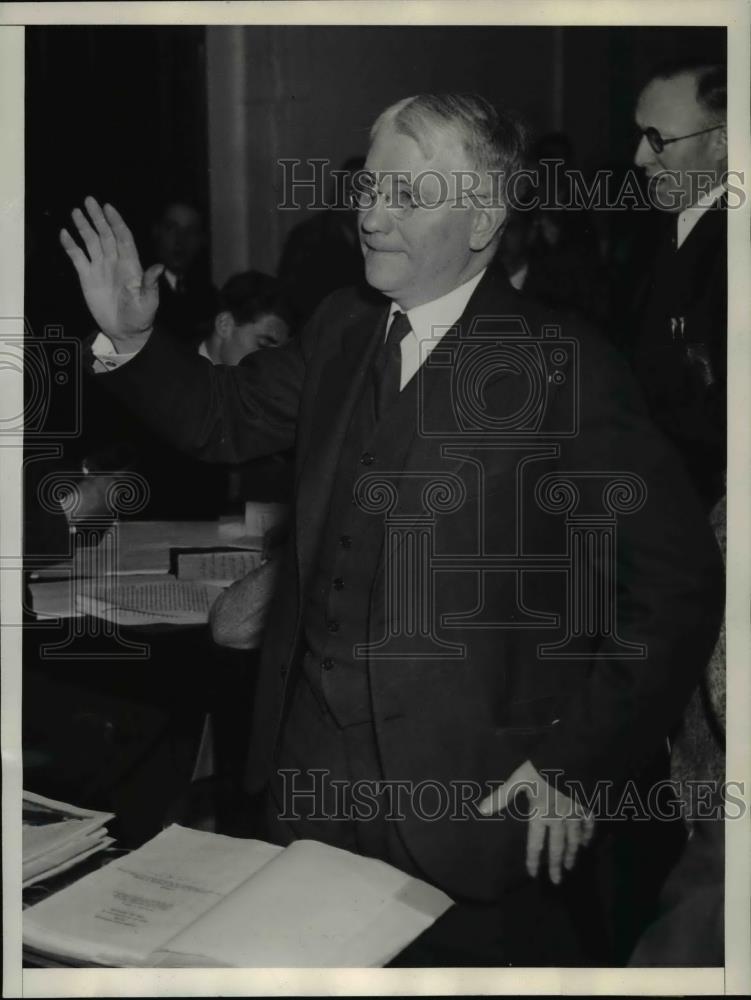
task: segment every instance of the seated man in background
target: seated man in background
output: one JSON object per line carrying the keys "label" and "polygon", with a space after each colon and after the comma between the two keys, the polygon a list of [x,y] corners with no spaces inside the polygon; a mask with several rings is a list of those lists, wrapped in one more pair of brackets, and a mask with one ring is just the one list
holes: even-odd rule
{"label": "seated man in background", "polygon": [[214,319],[211,331],[199,345],[198,352],[214,364],[234,365],[240,363],[245,356],[259,349],[284,346],[290,335],[290,324],[286,307],[280,296],[279,285],[275,277],[253,270],[234,275],[224,284],[219,295],[219,310]]}
{"label": "seated man in background", "polygon": [[[144,443],[129,442],[99,451],[95,456],[98,466],[107,469],[131,468],[145,476],[150,488],[150,498],[146,514],[151,517],[215,517],[226,513],[246,500],[286,502],[291,486],[291,465],[287,457],[280,455],[265,456],[239,466],[207,465],[176,451],[136,424]],[[233,275],[221,289],[217,311],[212,320],[211,331],[198,346],[198,354],[219,365],[237,365],[247,356],[260,349],[281,346],[287,342],[290,334],[287,307],[280,295],[279,283],[271,276],[254,270]]]}

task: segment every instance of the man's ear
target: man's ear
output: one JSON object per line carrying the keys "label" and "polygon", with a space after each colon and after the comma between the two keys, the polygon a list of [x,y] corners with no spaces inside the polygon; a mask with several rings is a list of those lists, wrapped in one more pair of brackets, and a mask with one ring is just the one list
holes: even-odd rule
{"label": "man's ear", "polygon": [[232,314],[228,311],[222,311],[215,316],[214,325],[215,333],[223,340],[229,339],[232,335],[235,326]]}
{"label": "man's ear", "polygon": [[481,203],[474,208],[474,215],[470,237],[470,248],[475,251],[481,251],[485,249],[499,232],[507,216],[507,209],[505,205],[485,205]]}

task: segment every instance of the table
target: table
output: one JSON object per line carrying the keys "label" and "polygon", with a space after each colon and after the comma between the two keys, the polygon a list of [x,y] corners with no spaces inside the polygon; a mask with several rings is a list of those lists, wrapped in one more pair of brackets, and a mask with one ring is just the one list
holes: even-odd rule
{"label": "table", "polygon": [[171,822],[191,820],[196,801],[191,781],[207,712],[215,719],[215,777],[209,803],[200,804],[229,818],[235,797],[241,795],[258,653],[241,653],[219,648],[213,643],[207,626],[123,628],[119,634],[128,641],[147,644],[148,657],[138,660],[113,659],[119,648],[116,642],[84,635],[71,646],[71,659],[50,659],[49,648],[66,637],[68,623],[52,626],[28,621],[23,634],[23,724],[24,786],[42,795],[117,814],[110,827],[120,846],[135,848]]}

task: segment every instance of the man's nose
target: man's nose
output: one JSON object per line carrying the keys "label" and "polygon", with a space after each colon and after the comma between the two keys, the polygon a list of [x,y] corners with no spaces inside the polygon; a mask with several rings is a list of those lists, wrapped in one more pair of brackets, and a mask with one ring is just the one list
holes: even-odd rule
{"label": "man's nose", "polygon": [[367,233],[380,232],[388,232],[393,226],[393,219],[391,214],[386,207],[384,197],[379,194],[376,197],[372,206],[367,209],[361,209],[359,212],[359,224],[362,230]]}
{"label": "man's nose", "polygon": [[634,157],[634,162],[637,167],[644,167],[655,160],[655,154],[646,137],[642,135],[637,147]]}

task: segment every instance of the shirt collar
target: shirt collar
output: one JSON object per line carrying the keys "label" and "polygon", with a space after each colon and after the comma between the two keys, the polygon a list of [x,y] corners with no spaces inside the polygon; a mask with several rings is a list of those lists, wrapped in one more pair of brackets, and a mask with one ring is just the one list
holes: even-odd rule
{"label": "shirt collar", "polygon": [[[464,311],[470,298],[486,271],[485,268],[476,275],[444,296],[406,311],[413,332],[418,342],[430,339],[441,334],[458,320]],[[387,330],[395,313],[405,311],[392,301],[389,313]]]}
{"label": "shirt collar", "polygon": [[679,214],[677,224],[676,243],[679,248],[704,214],[725,192],[725,184],[719,184],[710,191],[700,196],[695,204],[685,209]]}
{"label": "shirt collar", "polygon": [[211,356],[208,351],[205,341],[202,341],[198,348],[198,354],[203,357],[209,360],[212,364],[216,364]]}

